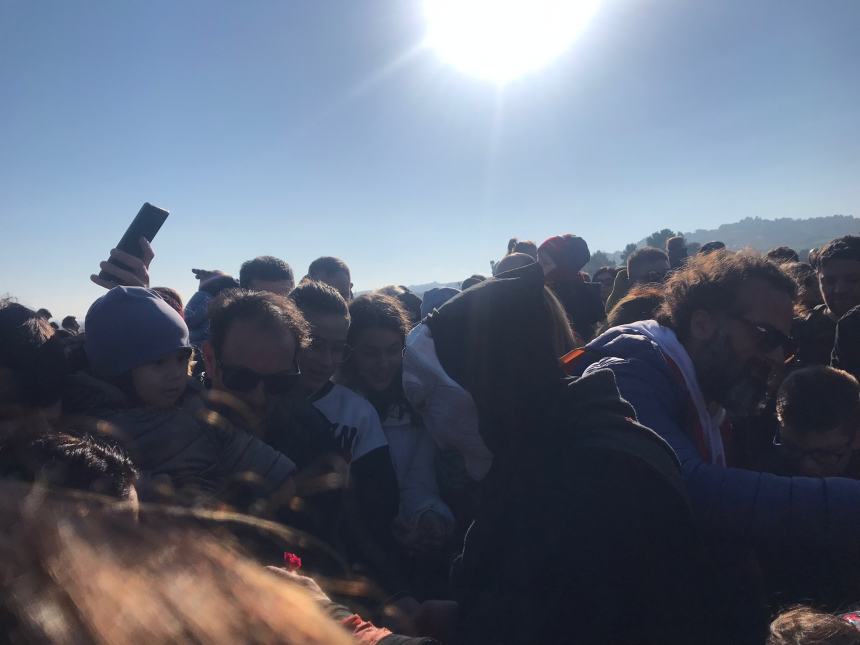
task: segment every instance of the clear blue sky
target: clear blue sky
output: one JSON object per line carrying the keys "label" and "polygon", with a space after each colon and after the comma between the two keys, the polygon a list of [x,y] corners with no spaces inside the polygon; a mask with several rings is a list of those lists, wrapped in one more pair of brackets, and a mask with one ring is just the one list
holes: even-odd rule
{"label": "clear blue sky", "polygon": [[661,227],[694,230],[748,217],[860,214],[860,3],[856,0],[713,0],[607,0],[584,33],[556,63],[500,90],[462,74],[419,46],[425,32],[418,0],[223,0],[53,1],[1,0],[0,8],[0,289],[27,304],[80,315],[101,290],[87,281],[144,200],[166,207],[172,214],[157,240],[152,284],[173,286],[189,297],[196,287],[191,266],[237,271],[242,261],[263,253],[290,261],[299,277],[318,255],[339,255],[351,265],[357,290],[395,283],[460,280],[474,272],[487,272],[511,235],[538,240],[568,231],[584,236],[594,249],[615,250]]}

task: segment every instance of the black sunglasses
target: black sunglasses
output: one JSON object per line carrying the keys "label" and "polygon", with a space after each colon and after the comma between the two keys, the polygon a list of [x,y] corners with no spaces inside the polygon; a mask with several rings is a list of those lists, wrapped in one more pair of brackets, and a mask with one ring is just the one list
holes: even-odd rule
{"label": "black sunglasses", "polygon": [[255,389],[261,381],[267,393],[272,394],[286,394],[297,384],[301,376],[301,372],[298,367],[293,371],[285,371],[264,375],[247,368],[227,366],[219,361],[218,364],[222,373],[222,380],[225,386],[230,390],[238,392],[248,392]]}
{"label": "black sunglasses", "polygon": [[732,318],[746,324],[756,334],[756,343],[759,349],[764,353],[769,353],[781,347],[787,358],[796,354],[796,343],[794,339],[775,328],[765,323],[759,323],[751,321],[743,316],[733,315]]}

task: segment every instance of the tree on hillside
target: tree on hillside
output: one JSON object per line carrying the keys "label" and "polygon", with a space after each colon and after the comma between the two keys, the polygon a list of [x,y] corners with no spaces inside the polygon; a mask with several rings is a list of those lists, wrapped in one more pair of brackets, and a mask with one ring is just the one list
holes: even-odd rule
{"label": "tree on hillside", "polygon": [[582,271],[586,272],[590,275],[593,275],[599,268],[606,266],[614,266],[616,265],[615,261],[610,258],[608,254],[603,251],[598,250],[593,253],[588,263],[583,267]]}
{"label": "tree on hillside", "polygon": [[620,257],[622,263],[626,263],[629,257],[637,248],[637,243],[630,243],[625,246],[623,251],[621,252]]}
{"label": "tree on hillside", "polygon": [[674,232],[670,229],[663,229],[653,233],[646,238],[646,245],[660,249],[665,251],[666,241],[669,239],[676,236],[680,236],[683,234]]}

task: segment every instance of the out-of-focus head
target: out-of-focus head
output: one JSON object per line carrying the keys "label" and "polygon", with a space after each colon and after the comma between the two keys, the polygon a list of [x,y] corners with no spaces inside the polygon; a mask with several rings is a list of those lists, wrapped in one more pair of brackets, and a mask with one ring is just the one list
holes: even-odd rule
{"label": "out-of-focus head", "polygon": [[423,294],[421,312],[421,318],[424,318],[435,309],[440,307],[446,302],[461,292],[460,290],[448,287],[434,288],[427,291]]}
{"label": "out-of-focus head", "polygon": [[684,267],[670,276],[664,287],[664,302],[656,317],[660,323],[672,328],[693,359],[700,385],[706,396],[738,413],[750,412],[750,407],[759,401],[745,400],[764,393],[753,390],[763,388],[772,370],[781,365],[793,351],[790,335],[797,286],[779,267],[761,257],[749,254],[721,251],[691,258]]}
{"label": "out-of-focus head", "polygon": [[36,311],[36,315],[49,322],[53,317],[50,311],[45,308],[41,308]]}
{"label": "out-of-focus head", "polygon": [[356,297],[350,304],[349,309],[351,321],[348,337],[348,343],[352,351],[342,370],[347,382],[366,394],[380,393],[397,386],[395,381],[399,378],[406,335],[411,327],[409,316],[402,304],[394,297],[377,292]]}
{"label": "out-of-focus head", "polygon": [[64,317],[61,323],[61,328],[73,334],[76,334],[80,332],[80,326],[75,317],[70,315],[65,317]]}
{"label": "out-of-focus head", "polygon": [[520,240],[517,238],[511,238],[508,243],[507,250],[508,255],[515,253],[522,253],[532,257],[533,261],[537,260],[538,247],[533,241],[527,240]]}
{"label": "out-of-focus head", "polygon": [[405,357],[403,385],[406,395],[440,445],[448,445],[475,459],[473,476],[480,473],[486,461],[474,439],[479,429],[484,446],[498,456],[502,451],[511,455],[526,438],[518,435],[523,421],[550,397],[554,397],[564,375],[559,358],[575,346],[575,341],[563,309],[544,283],[542,267],[533,263],[477,285],[455,297],[430,316],[410,334]]}
{"label": "out-of-focus head", "polygon": [[623,299],[619,301],[607,315],[607,328],[630,324],[640,321],[653,319],[655,314],[662,304],[664,296],[663,285],[649,284],[634,286]]}
{"label": "out-of-focus head", "polygon": [[818,274],[823,301],[836,318],[840,317],[853,307],[860,304],[860,236],[848,236],[831,240],[816,253],[814,266]]}
{"label": "out-of-focus head", "polygon": [[767,645],[846,645],[860,645],[860,631],[852,624],[842,618],[807,607],[796,607],[779,615],[770,625]]}
{"label": "out-of-focus head", "polygon": [[818,276],[814,268],[809,264],[797,262],[781,264],[782,270],[794,280],[798,287],[797,305],[798,313],[802,315],[810,311],[823,303]]}
{"label": "out-of-focus head", "polygon": [[461,290],[464,291],[474,285],[484,281],[488,278],[483,275],[478,274],[474,274],[468,278],[461,283]]}
{"label": "out-of-focus head", "polygon": [[35,312],[15,302],[0,301],[0,421],[29,418],[34,415],[49,423],[56,420],[60,412],[60,401],[63,379],[68,370],[62,349],[53,338],[55,333],[46,320]]}
{"label": "out-of-focus head", "polygon": [[605,266],[598,269],[592,276],[592,281],[601,285],[601,295],[604,303],[607,301],[613,290],[615,279],[620,269],[616,267]]}
{"label": "out-of-focus head", "polygon": [[406,310],[409,320],[410,328],[418,324],[421,319],[421,313],[422,299],[416,294],[406,287],[401,285],[388,285],[377,290],[376,293],[390,296],[396,298]]}
{"label": "out-of-focus head", "polygon": [[538,260],[544,271],[548,283],[578,280],[580,271],[591,258],[590,250],[584,239],[571,234],[551,237],[541,244],[538,250]]}
{"label": "out-of-focus head", "polygon": [[169,287],[152,287],[151,290],[158,294],[164,301],[180,315],[184,317],[184,303],[182,298],[178,291]]}
{"label": "out-of-focus head", "polygon": [[322,282],[334,287],[347,302],[353,298],[353,285],[349,268],[343,260],[333,257],[322,257],[313,261],[310,265],[308,271],[308,277],[312,280]]}
{"label": "out-of-focus head", "polygon": [[143,643],[159,645],[187,642],[231,645],[235,643],[270,644],[346,645],[352,641],[343,627],[326,616],[314,597],[284,575],[274,573],[232,549],[219,533],[193,529],[165,517],[151,517],[143,524],[101,500],[69,495],[27,496],[27,489],[12,482],[3,483],[0,516],[5,527],[0,549],[0,628],[10,642],[31,645],[46,643]]}
{"label": "out-of-focus head", "polygon": [[125,451],[112,442],[86,434],[78,436],[63,432],[50,433],[33,436],[17,436],[0,445],[0,477],[41,484],[56,488],[67,488],[100,494],[136,503],[137,497],[134,487],[138,473]]}
{"label": "out-of-focus head", "polygon": [[515,252],[504,257],[494,265],[494,276],[532,264],[536,262],[534,257],[523,253]]}
{"label": "out-of-focus head", "polygon": [[249,290],[270,292],[278,295],[287,296],[295,286],[295,282],[292,269],[284,260],[271,256],[261,256],[241,264],[239,281],[241,288]]}
{"label": "out-of-focus head", "polygon": [[347,303],[339,292],[333,287],[326,283],[309,280],[299,285],[291,294],[290,298],[297,306],[309,325],[311,338],[309,346],[301,351],[299,359],[302,375],[302,384],[308,395],[317,392],[326,384],[349,356],[350,350],[347,340],[350,323],[350,315]]}
{"label": "out-of-focus head", "polygon": [[680,236],[676,236],[667,239],[666,244],[666,251],[670,261],[671,269],[677,269],[681,267],[688,256],[688,252],[685,239]]}
{"label": "out-of-focus head", "polygon": [[765,257],[769,260],[777,264],[796,263],[800,261],[798,253],[793,249],[787,246],[779,246],[768,251]]}
{"label": "out-of-focus head", "polygon": [[662,283],[670,270],[670,263],[668,255],[662,250],[652,247],[643,247],[633,252],[628,258],[627,265],[628,275],[632,284]]}
{"label": "out-of-focus head", "polygon": [[720,241],[712,241],[702,244],[698,252],[700,254],[706,255],[713,252],[724,250],[726,249],[726,245]]}
{"label": "out-of-focus head", "polygon": [[294,302],[283,296],[264,291],[232,290],[224,292],[212,302],[209,309],[210,335],[203,347],[206,372],[215,390],[231,395],[243,403],[252,421],[259,422],[264,418],[270,403],[277,397],[287,394],[299,383],[300,373],[298,361],[299,353],[310,345],[310,328]]}
{"label": "out-of-focus head", "polygon": [[853,453],[860,445],[860,386],[855,378],[846,372],[823,366],[815,366],[793,372],[782,382],[777,399],[777,416],[780,422],[780,438],[783,451],[796,470],[793,474],[816,477],[837,476],[845,473]]}

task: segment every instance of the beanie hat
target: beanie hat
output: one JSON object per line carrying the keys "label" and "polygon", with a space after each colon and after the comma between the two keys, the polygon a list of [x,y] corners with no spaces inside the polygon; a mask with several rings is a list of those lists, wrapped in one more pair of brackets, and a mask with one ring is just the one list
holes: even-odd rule
{"label": "beanie hat", "polygon": [[421,306],[421,315],[422,319],[435,309],[439,308],[446,302],[461,292],[460,290],[448,287],[441,288],[433,288],[424,293]]}
{"label": "beanie hat", "polygon": [[146,288],[117,286],[94,302],[88,310],[85,321],[85,339],[84,348],[91,365],[96,371],[106,375],[118,376],[144,364],[152,362],[176,350],[189,347],[189,331],[182,317],[155,292]]}
{"label": "beanie hat", "polygon": [[555,236],[548,239],[539,247],[539,255],[544,263],[547,259],[551,268],[547,272],[546,277],[548,282],[559,282],[573,280],[579,280],[579,272],[587,264],[591,258],[588,246],[584,239],[570,234]]}

